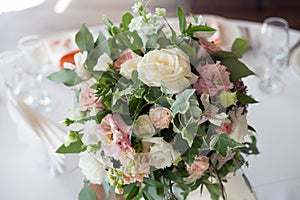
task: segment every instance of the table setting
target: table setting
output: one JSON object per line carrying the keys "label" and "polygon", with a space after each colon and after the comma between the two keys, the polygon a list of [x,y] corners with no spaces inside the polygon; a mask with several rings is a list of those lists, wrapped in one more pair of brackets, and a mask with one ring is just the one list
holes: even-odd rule
{"label": "table setting", "polygon": [[165,17],[166,8],[158,8],[151,12],[142,1],[132,5],[132,10],[124,13],[119,23],[104,17],[102,25],[90,26],[83,25],[76,30],[72,29],[41,38],[38,34],[26,35],[17,41],[17,49],[0,52],[1,88],[0,100],[1,114],[1,155],[4,159],[0,172],[2,179],[0,186],[0,199],[77,199],[81,200],[118,199],[225,199],[232,200],[297,199],[299,195],[300,179],[298,155],[298,104],[300,97],[300,31],[290,28],[286,20],[279,17],[269,17],[260,23],[226,18],[213,15],[195,15],[185,16],[179,6],[176,17]]}

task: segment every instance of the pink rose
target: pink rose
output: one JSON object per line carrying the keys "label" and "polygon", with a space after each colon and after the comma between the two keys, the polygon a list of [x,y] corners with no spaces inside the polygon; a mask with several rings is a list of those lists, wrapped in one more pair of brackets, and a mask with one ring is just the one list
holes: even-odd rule
{"label": "pink rose", "polygon": [[102,120],[99,126],[99,128],[100,132],[106,136],[106,140],[101,141],[102,143],[102,147],[106,155],[114,158],[118,160],[119,160],[126,151],[131,149],[130,140],[131,127],[126,125],[126,124],[123,120],[120,115],[116,114],[112,115],[113,114],[107,114]]}
{"label": "pink rose", "polygon": [[115,71],[120,71],[121,65],[123,63],[128,60],[132,60],[131,59],[139,57],[139,56],[129,49],[126,49],[119,57],[114,63],[114,67]]}
{"label": "pink rose", "polygon": [[190,175],[198,176],[198,177],[202,176],[202,175],[209,167],[209,159],[205,156],[199,156],[201,157],[197,157],[194,162],[191,166],[187,168],[187,170]]}
{"label": "pink rose", "polygon": [[154,107],[156,108],[152,108],[149,113],[150,120],[155,127],[161,129],[168,128],[170,123],[172,119],[172,112],[168,109],[164,107]]}
{"label": "pink rose", "polygon": [[79,108],[84,111],[88,109],[93,109],[91,108],[96,107],[99,112],[105,108],[105,105],[100,102],[101,99],[102,98],[95,95],[95,90],[90,87],[96,82],[94,79],[90,79],[90,80],[84,83],[83,82],[79,96]]}
{"label": "pink rose", "polygon": [[196,89],[198,94],[201,94],[206,93],[210,95],[208,96],[214,97],[218,95],[223,91],[228,91],[228,92],[233,88],[233,84],[231,83],[229,78],[230,74],[230,73],[226,71],[226,67],[220,64],[220,62],[215,63],[217,64],[207,64],[204,66],[199,66],[197,69],[198,73],[199,71],[200,76],[199,80],[195,83],[194,83],[193,87]]}
{"label": "pink rose", "polygon": [[213,43],[208,41],[205,39],[201,38],[199,41],[200,46],[202,46],[209,54],[213,54],[218,51],[221,51],[222,49],[220,47]]}

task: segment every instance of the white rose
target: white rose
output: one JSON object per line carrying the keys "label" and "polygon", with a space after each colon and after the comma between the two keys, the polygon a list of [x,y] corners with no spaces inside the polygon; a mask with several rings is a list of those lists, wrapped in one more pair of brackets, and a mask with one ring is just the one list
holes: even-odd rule
{"label": "white rose", "polygon": [[170,167],[174,161],[175,161],[180,157],[180,153],[174,150],[171,144],[166,142],[162,137],[154,137],[152,138],[145,138],[142,140],[144,144],[145,143],[153,143],[153,144],[150,148],[149,157],[150,155],[150,164],[158,169],[161,169],[166,167]]}
{"label": "white rose", "polygon": [[133,128],[134,133],[139,137],[150,137],[155,133],[155,129],[154,126],[153,126],[149,116],[147,115],[142,115],[138,117],[138,118],[135,122]]}
{"label": "white rose", "polygon": [[131,77],[132,72],[135,70],[137,70],[137,66],[139,62],[140,62],[142,58],[140,57],[136,57],[138,58],[133,58],[129,60],[128,60],[121,64],[120,73],[122,75],[125,77],[130,79]]}
{"label": "white rose", "polygon": [[181,50],[177,48],[169,49],[155,50],[151,51],[144,56],[139,64],[138,63],[137,70],[139,75],[139,79],[149,86],[154,86],[158,87],[162,85],[162,80],[167,88],[167,92],[171,94],[178,93],[189,87],[189,86],[197,81],[198,77],[191,72],[189,57]]}
{"label": "white rose", "polygon": [[107,53],[104,53],[98,58],[97,63],[94,67],[94,69],[93,67],[94,71],[106,71],[110,68],[109,67],[113,62],[113,61],[109,56]]}
{"label": "white rose", "polygon": [[94,184],[101,184],[106,180],[108,175],[106,170],[105,169],[105,165],[97,160],[94,156],[86,151],[79,154],[79,161],[78,165],[82,170],[82,172],[89,181]]}

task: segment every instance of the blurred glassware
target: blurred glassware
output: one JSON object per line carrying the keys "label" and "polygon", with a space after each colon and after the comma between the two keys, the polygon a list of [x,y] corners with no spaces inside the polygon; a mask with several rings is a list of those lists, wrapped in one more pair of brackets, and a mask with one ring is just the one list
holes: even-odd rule
{"label": "blurred glassware", "polygon": [[289,51],[289,27],[288,23],[285,19],[278,17],[271,17],[264,20],[261,30],[261,37],[260,52],[269,62],[262,68],[261,75],[261,80],[259,84],[259,88],[264,92],[268,94],[278,94],[283,90],[284,84],[281,79],[284,71],[286,70],[288,66],[287,63]]}
{"label": "blurred glassware", "polygon": [[45,41],[41,39],[38,35],[29,35],[21,38],[18,42],[18,47],[21,51],[22,57],[22,63],[19,65],[22,66],[22,76],[26,76],[32,80],[33,84],[27,88],[22,88],[28,91],[25,95],[24,93],[22,98],[23,98],[26,103],[31,106],[47,112],[52,111],[53,107],[54,107],[54,103],[47,90],[44,85],[45,78],[50,71],[51,61],[50,49],[49,48]]}

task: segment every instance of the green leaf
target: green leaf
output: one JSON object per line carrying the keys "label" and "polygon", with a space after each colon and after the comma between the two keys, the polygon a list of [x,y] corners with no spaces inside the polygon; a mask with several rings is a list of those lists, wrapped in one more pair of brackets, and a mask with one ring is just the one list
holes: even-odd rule
{"label": "green leaf", "polygon": [[85,151],[85,149],[84,145],[81,140],[79,140],[77,141],[72,143],[68,146],[66,147],[64,144],[57,149],[56,153],[62,154],[66,154],[79,153]]}
{"label": "green leaf", "polygon": [[139,186],[135,185],[131,190],[126,198],[126,200],[130,200],[134,199],[134,196],[135,198],[138,194],[139,192]]}
{"label": "green leaf", "polygon": [[92,34],[90,32],[86,26],[84,25],[82,25],[79,31],[75,36],[75,40],[77,45],[81,51],[86,51],[90,52],[94,47],[94,43]]}
{"label": "green leaf", "polygon": [[228,149],[233,148],[244,147],[243,145],[230,138],[229,137],[227,133],[223,133],[221,134],[217,134],[213,136],[210,142],[210,148],[217,151],[222,157],[226,157],[228,150]]}
{"label": "green leaf", "polygon": [[82,200],[98,200],[96,194],[93,189],[91,189],[86,183],[82,189],[79,194],[79,198],[77,199]]}
{"label": "green leaf", "polygon": [[164,188],[165,186],[165,185],[158,181],[151,178],[144,178],[144,184],[149,185],[147,186],[152,186],[158,188]]}
{"label": "green leaf", "polygon": [[213,28],[208,26],[202,25],[198,25],[196,26],[191,26],[187,31],[188,35],[189,34],[200,31],[210,32],[214,32],[217,30]]}
{"label": "green leaf", "polygon": [[237,95],[238,102],[239,100],[241,103],[248,104],[254,104],[259,102],[257,101],[251,97],[245,94],[238,92]]}
{"label": "green leaf", "polygon": [[133,17],[131,13],[127,12],[125,12],[122,17],[123,32],[124,31],[130,30],[129,29],[128,27]]}
{"label": "green leaf", "polygon": [[142,194],[145,200],[155,200],[153,196],[152,198],[152,196],[149,192],[144,189],[142,192]]}
{"label": "green leaf", "polygon": [[251,75],[255,75],[255,73],[249,69],[248,68],[247,66],[238,60],[234,58],[229,58],[224,60],[223,61],[222,59],[221,64],[227,67],[227,71],[231,72],[230,73],[230,80],[233,82],[238,80],[244,77],[250,76]]}
{"label": "green leaf", "polygon": [[112,35],[112,30],[113,24],[109,19],[109,18],[105,16],[104,15],[102,19],[103,21],[103,22],[106,26],[107,30],[110,35]]}
{"label": "green leaf", "polygon": [[96,46],[100,44],[105,41],[106,41],[106,38],[102,32],[100,32],[95,43],[95,47]]}
{"label": "green leaf", "polygon": [[191,147],[187,149],[187,151],[183,154],[183,158],[185,162],[189,165],[192,165],[193,161],[194,163],[195,157],[199,155],[199,152],[202,148],[203,150],[203,143],[205,142],[203,138],[201,137],[195,137],[195,140],[194,138],[193,143]]}
{"label": "green leaf", "polygon": [[222,191],[220,185],[217,183],[213,184],[205,184],[205,185],[208,190],[209,191],[211,200],[219,200],[219,199],[222,195]]}
{"label": "green leaf", "polygon": [[246,154],[249,155],[256,155],[260,153],[257,147],[256,141],[256,137],[254,136],[250,136],[251,140],[251,142],[246,142],[242,143],[244,144],[244,147],[241,148],[241,151]]}
{"label": "green leaf", "polygon": [[64,68],[59,71],[51,74],[47,77],[48,79],[53,81],[57,83],[62,83],[66,85],[67,86],[72,86],[76,85],[82,81],[78,75],[73,71],[69,69]]}
{"label": "green leaf", "polygon": [[253,193],[253,189],[250,182],[245,174],[243,172],[242,176],[244,180],[244,181],[246,184],[246,185],[250,191],[252,193]]}
{"label": "green leaf", "polygon": [[188,121],[188,122],[185,127],[184,126],[181,132],[183,140],[184,138],[188,143],[189,147],[191,147],[193,143],[193,141],[197,132],[199,122],[199,118],[198,120],[196,120],[192,118]]}
{"label": "green leaf", "polygon": [[225,59],[232,58],[238,58],[234,53],[226,51],[218,51],[216,52],[210,56],[214,59],[213,60],[217,61],[221,61]]}
{"label": "green leaf", "polygon": [[194,93],[195,93],[195,89],[187,89],[182,92],[176,95],[176,99],[174,103],[172,104],[171,108],[173,115],[174,116],[179,113],[183,114],[187,112],[190,106],[190,104],[189,100]]}
{"label": "green leaf", "polygon": [[181,8],[179,7],[178,6],[177,12],[179,20],[179,25],[180,31],[183,35],[186,31],[186,19],[184,14]]}
{"label": "green leaf", "polygon": [[246,51],[248,46],[248,42],[246,40],[239,38],[237,38],[234,42],[231,49],[232,53],[233,53],[239,58],[241,58]]}

